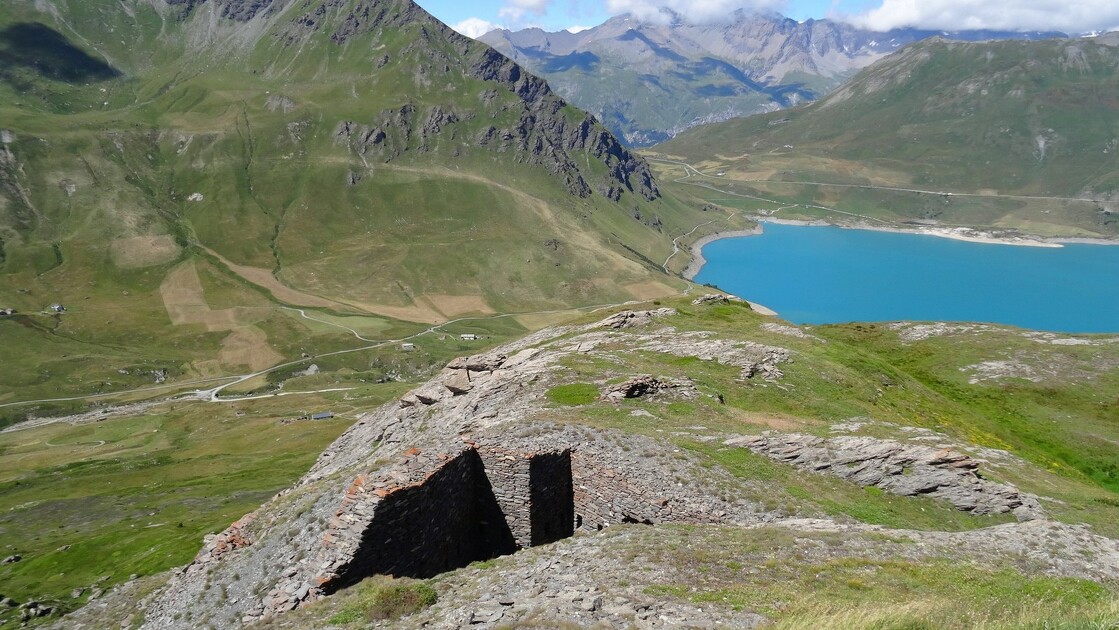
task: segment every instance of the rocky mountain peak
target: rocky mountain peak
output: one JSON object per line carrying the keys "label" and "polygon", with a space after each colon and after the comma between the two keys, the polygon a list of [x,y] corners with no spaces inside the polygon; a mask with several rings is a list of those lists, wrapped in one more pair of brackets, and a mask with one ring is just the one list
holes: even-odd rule
{"label": "rocky mountain peak", "polygon": [[[706,22],[644,20],[628,15],[615,16],[599,26],[576,34],[543,32],[538,29],[514,32],[494,30],[480,39],[550,80],[565,98],[595,114],[628,143],[639,146],[661,142],[692,126],[784,108],[820,98],[871,63],[911,43],[936,35],[961,40],[1064,38],[1062,33],[1025,33],[982,31],[943,32],[909,29],[875,32],[827,19],[798,22],[774,13],[737,12],[724,21]],[[620,92],[617,85],[629,88]]]}

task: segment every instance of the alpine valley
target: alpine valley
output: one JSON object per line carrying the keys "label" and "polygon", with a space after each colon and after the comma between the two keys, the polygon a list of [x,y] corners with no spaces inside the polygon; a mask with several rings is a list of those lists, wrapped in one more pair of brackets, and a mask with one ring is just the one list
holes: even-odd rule
{"label": "alpine valley", "polygon": [[[1119,622],[1119,337],[1030,331],[982,323],[905,322],[796,327],[745,301],[690,282],[703,240],[781,218],[903,229],[949,229],[1001,239],[1114,238],[1119,136],[1117,39],[991,33],[950,41],[911,29],[878,35],[842,25],[737,15],[725,32],[750,32],[754,43],[706,50],[707,27],[629,28],[623,16],[582,34],[500,33],[499,50],[457,34],[409,0],[5,0],[0,6],[0,627],[100,628],[1111,628]],[[615,116],[572,77],[617,63]],[[679,112],[637,98],[650,84],[682,104]],[[696,120],[788,108],[679,132]],[[560,98],[523,60],[607,123]],[[685,104],[706,93],[709,111]],[[630,146],[674,138],[640,153]]]}

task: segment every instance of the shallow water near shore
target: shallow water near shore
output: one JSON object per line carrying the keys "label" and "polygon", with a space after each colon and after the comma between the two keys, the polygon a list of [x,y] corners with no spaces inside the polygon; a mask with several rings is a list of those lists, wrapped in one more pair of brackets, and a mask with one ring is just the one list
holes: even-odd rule
{"label": "shallow water near shore", "polygon": [[906,320],[989,322],[1055,332],[1119,332],[1119,246],[1068,244],[1062,247],[1029,247],[968,242],[926,235],[826,227],[765,224],[762,235],[720,239],[702,247],[706,263],[694,278],[777,311],[783,319],[800,324]]}

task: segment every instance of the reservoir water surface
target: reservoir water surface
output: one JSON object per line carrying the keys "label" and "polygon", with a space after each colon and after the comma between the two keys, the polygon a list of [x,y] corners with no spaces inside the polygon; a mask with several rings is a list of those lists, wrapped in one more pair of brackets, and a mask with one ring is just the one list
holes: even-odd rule
{"label": "reservoir water surface", "polygon": [[991,322],[1053,332],[1119,332],[1119,245],[1066,244],[1060,248],[977,243],[926,235],[826,227],[765,224],[762,235],[721,239],[705,245],[703,255],[707,261],[695,279],[776,310],[783,319],[800,324],[907,320]]}

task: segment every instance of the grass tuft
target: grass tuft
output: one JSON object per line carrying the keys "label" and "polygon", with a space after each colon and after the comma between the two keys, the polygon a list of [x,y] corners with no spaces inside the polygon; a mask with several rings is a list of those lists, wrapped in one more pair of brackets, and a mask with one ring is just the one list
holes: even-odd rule
{"label": "grass tuft", "polygon": [[553,387],[546,392],[546,397],[553,402],[563,405],[572,406],[577,406],[589,404],[598,399],[599,395],[598,389],[595,385],[587,383],[572,383]]}
{"label": "grass tuft", "polygon": [[406,578],[396,579],[386,576],[374,576],[353,587],[354,598],[328,620],[330,624],[345,625],[364,621],[393,620],[424,610],[437,602],[437,593],[428,583]]}

